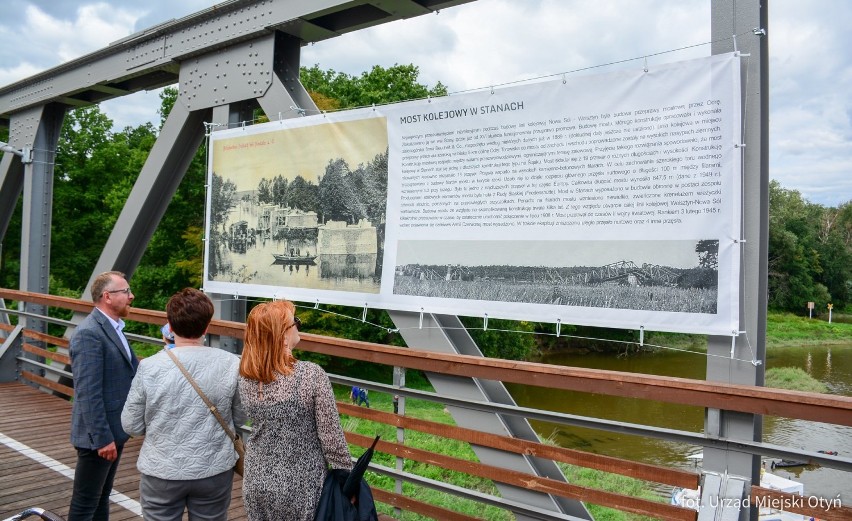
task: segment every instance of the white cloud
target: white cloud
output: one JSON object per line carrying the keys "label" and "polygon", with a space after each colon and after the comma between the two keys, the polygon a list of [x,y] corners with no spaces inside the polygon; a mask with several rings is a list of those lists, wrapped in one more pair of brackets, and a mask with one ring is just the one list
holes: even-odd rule
{"label": "white cloud", "polygon": [[5,85],[13,83],[19,80],[41,72],[43,68],[28,62],[19,62],[10,67],[0,67],[0,85]]}
{"label": "white cloud", "polygon": [[28,34],[37,34],[41,45],[53,49],[60,62],[65,62],[103,47],[114,41],[131,33],[135,22],[141,15],[141,11],[115,8],[106,3],[79,6],[74,20],[65,20],[56,18],[35,6],[27,6],[23,27],[20,30],[21,37]]}
{"label": "white cloud", "polygon": [[[421,69],[421,81],[432,85],[441,80],[451,91],[460,91],[541,77],[709,42],[709,7],[703,3],[665,2],[647,0],[613,4],[558,0],[523,2],[504,0],[482,0],[430,15],[392,23],[318,43],[303,50],[303,64],[320,63],[322,67],[357,74],[374,64],[386,65],[413,63]],[[709,45],[705,47],[648,59],[650,64],[710,54]],[[667,31],[659,31],[660,19],[669,21]],[[642,66],[642,61],[633,61],[632,67]],[[640,42],[634,46],[626,42]]]}

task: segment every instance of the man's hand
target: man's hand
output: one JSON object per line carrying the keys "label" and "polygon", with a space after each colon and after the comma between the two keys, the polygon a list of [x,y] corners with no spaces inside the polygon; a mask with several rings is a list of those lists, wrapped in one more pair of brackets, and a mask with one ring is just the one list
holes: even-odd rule
{"label": "man's hand", "polygon": [[105,446],[98,449],[98,455],[104,459],[111,462],[116,460],[118,455],[116,446],[114,442],[112,442]]}

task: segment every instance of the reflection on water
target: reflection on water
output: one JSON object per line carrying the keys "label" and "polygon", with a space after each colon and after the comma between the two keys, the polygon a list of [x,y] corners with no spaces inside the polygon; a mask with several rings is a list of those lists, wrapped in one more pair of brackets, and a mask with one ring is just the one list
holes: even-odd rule
{"label": "reflection on water", "polygon": [[[376,255],[316,255],[315,242],[293,241],[288,246],[287,241],[264,240],[247,249],[245,253],[222,251],[225,266],[231,266],[230,270],[215,277],[213,280],[282,287],[293,287],[371,293],[379,293],[379,284],[375,275]],[[298,261],[276,261],[275,255],[282,255],[299,258]],[[302,257],[317,256],[312,264],[301,260]],[[240,274],[240,278],[234,277],[236,273]]]}
{"label": "reflection on water", "polygon": [[[292,287],[378,294],[380,276],[377,272],[379,261],[375,241],[376,228],[368,225],[348,226],[344,223],[326,223],[327,233],[290,233],[291,240],[276,240],[271,237],[284,236],[262,231],[257,206],[241,204],[232,209],[222,230],[223,239],[217,246],[217,251],[213,252],[218,261],[219,271],[213,280],[233,283],[280,287]],[[237,243],[237,247],[223,238],[234,223],[244,223],[252,240]],[[371,246],[372,253],[360,253]]]}
{"label": "reflection on water", "polygon": [[[703,431],[704,410],[700,408],[635,399],[629,399],[511,384],[506,384],[519,405],[572,414],[695,432]],[[701,448],[638,436],[573,427],[544,422],[530,422],[541,437],[551,439],[560,446],[649,463],[692,469],[692,464],[685,457]],[[556,354],[538,361],[549,364],[699,379],[705,379],[706,361],[705,356],[692,353],[664,351],[624,358],[596,354],[578,355]],[[768,357],[767,367],[800,367],[829,387],[831,393],[852,396],[852,343],[851,345],[816,348],[787,348],[772,351]],[[764,441],[769,443],[811,450],[833,450],[846,457],[852,457],[852,428],[785,418],[764,417]],[[847,473],[817,466],[776,468],[775,473],[803,483],[806,495],[852,498],[852,484]]]}
{"label": "reflection on water", "polygon": [[324,278],[335,277],[360,278],[372,278],[375,274],[375,270],[377,258],[377,254],[365,254],[327,254],[320,255],[320,276]]}

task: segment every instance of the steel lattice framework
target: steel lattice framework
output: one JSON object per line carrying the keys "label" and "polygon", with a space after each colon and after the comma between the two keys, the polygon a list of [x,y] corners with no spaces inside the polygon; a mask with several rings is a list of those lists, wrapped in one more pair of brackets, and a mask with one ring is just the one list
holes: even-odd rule
{"label": "steel lattice framework", "polygon": [[619,280],[627,280],[631,275],[643,284],[675,284],[679,276],[666,266],[643,263],[640,267],[632,261],[619,261],[573,275],[567,280],[572,284],[596,284]]}

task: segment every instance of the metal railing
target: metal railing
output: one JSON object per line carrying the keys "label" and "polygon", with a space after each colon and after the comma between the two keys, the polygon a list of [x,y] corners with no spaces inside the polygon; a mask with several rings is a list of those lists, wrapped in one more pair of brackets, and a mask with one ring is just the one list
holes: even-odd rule
{"label": "metal railing", "polygon": [[[300,350],[390,366],[398,370],[415,370],[590,393],[823,422],[852,427],[852,398],[686,379],[437,353],[301,333]],[[710,438],[698,433],[573,415],[523,407],[459,399],[419,390],[329,373],[332,383],[349,386],[353,385],[406,398],[438,402],[449,406],[614,432],[619,432],[713,448],[730,448],[760,456],[802,460],[852,473],[852,458],[770,444],[722,438]],[[387,425],[404,432],[417,431],[425,434],[513,453],[613,473],[670,487],[698,488],[701,474],[462,428],[341,402],[337,408],[347,416]],[[546,494],[569,498],[660,519],[694,521],[698,513],[687,508],[592,488],[418,449],[402,443],[382,440],[375,450],[397,457],[397,461],[417,462]],[[73,395],[66,339],[0,321],[0,381],[19,380],[63,396]],[[547,520],[567,520],[573,517],[477,491],[469,490],[397,468],[371,464],[371,470],[403,482],[426,487],[504,509],[527,518]],[[471,520],[476,518],[409,497],[400,492],[374,488],[375,499],[396,508],[443,520]],[[840,506],[829,511],[811,512],[807,503],[796,502],[791,495],[753,485],[749,494],[754,500],[783,502],[793,512],[828,519],[851,519],[852,508]],[[80,300],[0,289],[0,299],[15,300],[83,313],[91,312],[92,304]],[[209,333],[242,339],[244,324],[214,319]],[[160,325],[166,321],[164,312],[133,308],[127,320]],[[72,327],[73,322],[1,308],[0,314]],[[370,437],[346,431],[347,442],[366,448],[373,441]],[[161,339],[130,334],[130,341],[160,344]]]}

